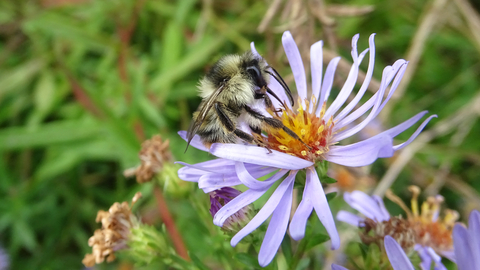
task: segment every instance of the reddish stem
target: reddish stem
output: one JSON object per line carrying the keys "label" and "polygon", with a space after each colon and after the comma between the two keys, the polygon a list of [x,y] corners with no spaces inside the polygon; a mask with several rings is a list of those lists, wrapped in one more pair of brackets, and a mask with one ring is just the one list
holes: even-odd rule
{"label": "reddish stem", "polygon": [[190,261],[185,245],[181,236],[175,226],[174,220],[169,211],[167,204],[159,187],[155,187],[154,190],[155,196],[157,200],[158,207],[160,215],[170,236],[170,237],[177,252],[184,260]]}

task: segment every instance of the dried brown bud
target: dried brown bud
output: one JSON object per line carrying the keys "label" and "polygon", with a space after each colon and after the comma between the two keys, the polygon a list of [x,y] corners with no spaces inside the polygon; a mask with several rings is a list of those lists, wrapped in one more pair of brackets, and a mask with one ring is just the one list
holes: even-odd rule
{"label": "dried brown bud", "polygon": [[136,175],[137,183],[143,183],[151,181],[155,174],[161,171],[164,163],[173,161],[171,153],[169,149],[169,140],[163,141],[159,135],[154,135],[151,139],[146,141],[142,143],[142,147],[139,153],[139,157],[141,161],[141,165],[135,168],[128,169],[123,172],[126,177]]}

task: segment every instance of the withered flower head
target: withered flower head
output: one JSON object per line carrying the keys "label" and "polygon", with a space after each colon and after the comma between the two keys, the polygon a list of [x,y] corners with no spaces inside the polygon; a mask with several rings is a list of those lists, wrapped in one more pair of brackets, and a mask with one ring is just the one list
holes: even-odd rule
{"label": "withered flower head", "polygon": [[161,171],[164,163],[173,161],[171,153],[169,149],[169,140],[163,141],[160,135],[154,135],[151,139],[146,141],[142,143],[142,147],[139,153],[139,157],[141,161],[141,165],[135,168],[128,169],[123,172],[126,177],[136,175],[137,183],[143,183],[151,181],[155,174]]}
{"label": "withered flower head", "polygon": [[137,192],[132,199],[132,204],[130,205],[126,202],[119,203],[115,202],[110,208],[108,212],[101,210],[97,212],[96,222],[102,222],[102,228],[95,231],[93,236],[88,240],[88,244],[92,247],[92,254],[86,254],[82,262],[87,267],[91,267],[104,261],[110,262],[115,259],[115,251],[126,248],[131,229],[137,227],[139,223],[136,217],[132,214],[131,210],[134,204],[143,195],[139,192]]}

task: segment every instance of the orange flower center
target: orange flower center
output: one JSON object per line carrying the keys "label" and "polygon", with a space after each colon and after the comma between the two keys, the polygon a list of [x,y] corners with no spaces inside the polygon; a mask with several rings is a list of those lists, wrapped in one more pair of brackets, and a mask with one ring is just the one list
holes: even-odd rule
{"label": "orange flower center", "polygon": [[448,251],[452,250],[453,246],[452,233],[453,227],[458,217],[458,213],[452,210],[445,210],[443,219],[439,218],[441,204],[443,201],[443,197],[439,196],[433,197],[428,197],[426,201],[422,203],[421,208],[419,208],[418,197],[420,190],[417,186],[410,186],[409,189],[412,193],[411,206],[411,210],[397,197],[390,192],[387,195],[390,199],[401,206],[407,212],[407,219],[415,233],[417,243],[423,246],[428,246],[432,248],[437,252]]}
{"label": "orange flower center", "polygon": [[[281,120],[284,125],[300,137],[301,141],[294,138],[281,129],[272,129],[268,130],[268,135],[266,139],[266,143],[269,148],[292,155],[314,162],[324,159],[323,155],[329,151],[329,147],[334,144],[332,140],[334,122],[331,116],[327,123],[323,118],[326,107],[326,103],[323,104],[319,117],[316,116],[315,111],[316,105],[315,101],[310,104],[308,100],[305,100],[306,106],[304,110],[302,106],[298,107],[296,114],[292,109],[288,108],[282,110],[282,115],[279,116],[271,112],[272,117]],[[310,107],[313,107],[312,112],[310,112]]]}

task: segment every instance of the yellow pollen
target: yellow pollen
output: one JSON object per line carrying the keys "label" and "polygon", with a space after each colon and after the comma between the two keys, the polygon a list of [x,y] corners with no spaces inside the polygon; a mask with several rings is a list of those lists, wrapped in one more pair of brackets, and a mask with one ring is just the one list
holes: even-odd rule
{"label": "yellow pollen", "polygon": [[[301,140],[293,138],[290,134],[281,129],[272,129],[267,132],[266,144],[270,148],[311,161],[321,160],[325,157],[321,156],[329,151],[329,146],[335,144],[332,140],[336,131],[333,130],[334,125],[332,116],[329,121],[330,125],[326,124],[327,119],[324,120],[322,115],[317,116],[314,109],[316,109],[316,101],[312,101],[304,100],[305,108],[299,105],[298,109],[284,108],[281,116],[275,114],[270,112],[273,118],[280,120],[289,129],[299,136]],[[321,110],[325,112],[326,103],[324,103]],[[298,104],[303,103],[300,99]]]}
{"label": "yellow pollen", "polygon": [[331,125],[333,121],[333,117],[330,117],[327,123],[327,126],[331,126]]}
{"label": "yellow pollen", "polygon": [[321,125],[318,129],[317,133],[322,133],[325,127],[324,125]]}
{"label": "yellow pollen", "polygon": [[284,151],[288,150],[288,147],[287,147],[283,145],[279,145],[278,147],[280,147],[278,148]]}
{"label": "yellow pollen", "polygon": [[419,215],[418,206],[418,196],[420,192],[420,188],[417,186],[412,185],[408,187],[409,190],[412,194],[411,205],[411,209],[414,216],[416,217]]}

